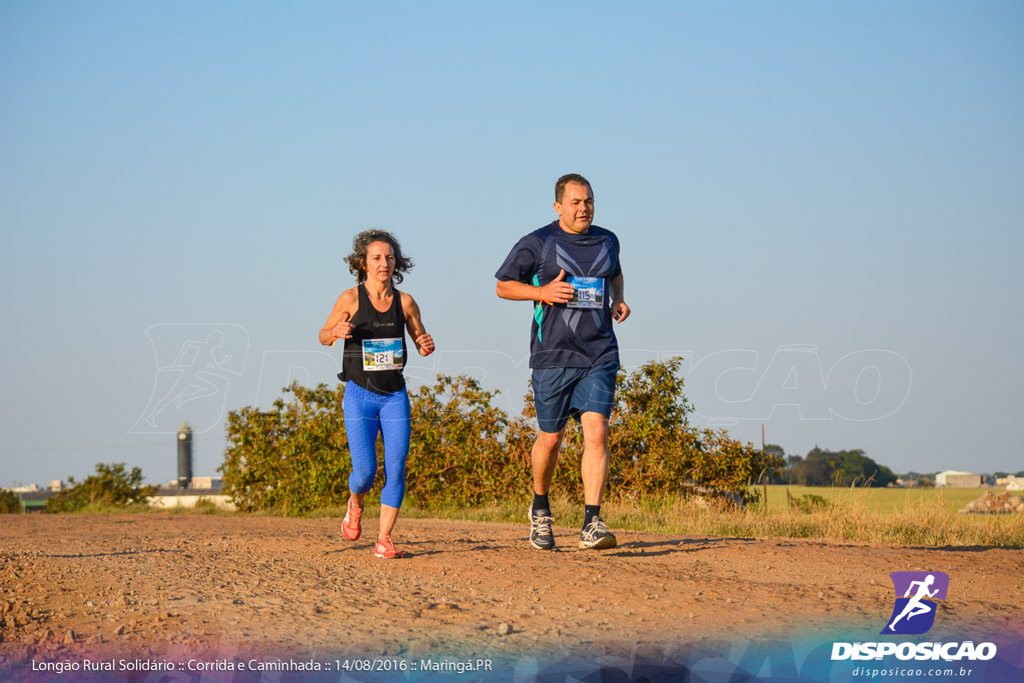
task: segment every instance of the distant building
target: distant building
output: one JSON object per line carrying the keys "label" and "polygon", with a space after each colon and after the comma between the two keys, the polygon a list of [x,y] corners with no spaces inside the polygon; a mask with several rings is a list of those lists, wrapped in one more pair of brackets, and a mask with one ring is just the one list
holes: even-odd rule
{"label": "distant building", "polygon": [[150,498],[149,503],[151,507],[164,509],[171,508],[191,508],[202,502],[211,503],[216,507],[228,510],[235,509],[234,504],[230,497],[222,493],[222,477],[192,477],[190,488],[180,488],[177,482],[173,482],[167,487],[161,487],[155,496]]}
{"label": "distant building", "polygon": [[981,486],[982,482],[982,478],[980,474],[953,470],[949,470],[936,474],[935,481],[937,487],[962,488],[977,488]]}
{"label": "distant building", "polygon": [[[210,490],[219,492],[222,487],[222,477],[217,477],[199,476],[197,477],[192,477],[189,489],[204,490]],[[178,486],[178,481],[169,483],[172,488]]]}
{"label": "distant building", "polygon": [[47,500],[56,494],[34,485],[30,488],[26,487],[19,487],[23,490],[16,490],[23,511],[28,512],[42,511],[46,509]]}
{"label": "distant building", "polygon": [[1010,476],[1003,478],[996,479],[996,486],[1003,486],[1009,491],[1024,491],[1024,477]]}

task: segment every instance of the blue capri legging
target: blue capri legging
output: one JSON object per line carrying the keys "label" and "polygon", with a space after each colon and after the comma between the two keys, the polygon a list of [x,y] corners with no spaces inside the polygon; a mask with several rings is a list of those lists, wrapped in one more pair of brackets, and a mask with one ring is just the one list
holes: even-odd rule
{"label": "blue capri legging", "polygon": [[405,494],[405,467],[409,449],[411,412],[408,394],[405,389],[388,394],[376,394],[350,381],[346,385],[343,404],[346,429],[352,465],[352,470],[349,480],[350,491],[356,494],[366,493],[372,488],[377,470],[376,446],[378,434],[383,434],[384,452],[384,465],[386,481],[381,494],[381,503],[396,508],[400,507]]}

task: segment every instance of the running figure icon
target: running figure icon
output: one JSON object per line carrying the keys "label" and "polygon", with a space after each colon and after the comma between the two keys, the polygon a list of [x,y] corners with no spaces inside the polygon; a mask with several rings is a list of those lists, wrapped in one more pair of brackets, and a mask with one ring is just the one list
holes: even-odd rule
{"label": "running figure icon", "polygon": [[950,582],[948,575],[941,571],[933,570],[897,571],[890,574],[894,589],[895,601],[886,625],[880,633],[889,635],[893,634],[910,635],[923,634],[931,629],[939,612],[938,605],[947,599]]}
{"label": "running figure icon", "polygon": [[935,576],[929,573],[923,581],[912,581],[903,598],[911,598],[897,617],[889,624],[888,629],[895,632],[895,624],[905,617],[909,620],[916,616],[932,612],[935,608],[933,603],[926,603],[921,599],[934,597],[940,589],[928,590],[935,583]]}
{"label": "running figure icon", "polygon": [[157,417],[164,409],[174,403],[179,410],[185,402],[214,395],[222,388],[210,380],[219,378],[226,370],[226,366],[232,359],[232,355],[218,352],[224,344],[224,334],[219,328],[210,332],[205,342],[189,340],[184,343],[180,352],[167,370],[172,370],[180,373],[178,379],[166,394],[149,410],[144,419],[149,426],[156,426]]}

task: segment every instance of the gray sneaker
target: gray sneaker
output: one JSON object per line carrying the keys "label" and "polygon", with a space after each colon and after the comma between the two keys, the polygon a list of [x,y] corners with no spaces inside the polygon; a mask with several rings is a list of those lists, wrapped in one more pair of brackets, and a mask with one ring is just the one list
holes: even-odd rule
{"label": "gray sneaker", "polygon": [[531,525],[529,541],[534,548],[545,550],[550,550],[555,547],[555,543],[552,530],[553,518],[549,510],[534,510],[531,504],[528,514],[530,519]]}
{"label": "gray sneaker", "polygon": [[591,522],[584,527],[581,533],[579,547],[583,549],[608,549],[616,547],[617,543],[616,537],[610,532],[604,522],[598,517],[594,517]]}

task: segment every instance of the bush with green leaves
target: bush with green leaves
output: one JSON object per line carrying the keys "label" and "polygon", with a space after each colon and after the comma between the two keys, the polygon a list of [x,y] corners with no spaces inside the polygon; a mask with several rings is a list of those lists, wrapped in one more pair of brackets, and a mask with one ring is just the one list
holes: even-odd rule
{"label": "bush with green leaves", "polygon": [[439,375],[433,386],[424,386],[410,396],[412,408],[412,439],[407,467],[407,496],[411,502],[425,509],[454,506],[473,506],[502,501],[518,492],[524,491],[530,479],[530,448],[533,432],[523,419],[512,420],[491,402],[497,391],[484,391],[475,379],[463,376],[453,377]]}
{"label": "bush with green leaves", "polygon": [[786,491],[787,501],[790,508],[801,512],[812,513],[816,511],[829,509],[832,505],[826,498],[813,494],[807,494],[797,497],[792,496],[787,487]]}
{"label": "bush with green leaves", "polygon": [[[653,495],[698,493],[728,501],[740,500],[757,501],[761,495],[753,486],[783,464],[779,458],[731,438],[725,431],[700,428],[690,425],[688,416],[695,410],[683,393],[684,381],[679,372],[682,359],[673,358],[663,361],[652,361],[629,373],[620,370],[617,380],[616,403],[610,423],[609,447],[610,461],[608,495],[633,498]],[[583,445],[581,431],[577,428],[568,432],[556,480],[559,490],[567,490],[577,497],[583,496],[578,467]]]}
{"label": "bush with green leaves", "polygon": [[227,427],[228,447],[220,470],[223,475],[223,492],[232,497],[238,510],[245,512],[268,509],[278,510],[286,514],[300,514],[345,503],[348,494],[347,480],[350,469],[342,410],[344,386],[339,384],[333,390],[322,383],[312,390],[293,382],[284,392],[293,394],[293,401],[276,400],[269,412],[247,407],[229,413]]}
{"label": "bush with green leaves", "polygon": [[[681,358],[650,362],[631,373],[620,371],[610,433],[609,495],[626,497],[699,492],[729,499],[758,499],[753,486],[782,463],[781,459],[730,438],[725,431],[695,428],[687,420],[693,408],[683,394],[684,380],[678,376]],[[411,392],[412,439],[407,466],[406,501],[425,509],[474,506],[529,497],[531,477],[530,460],[535,433],[533,399],[528,395],[521,415],[512,418],[491,403],[497,391],[486,391],[473,378],[438,375],[435,383]],[[311,390],[294,384],[284,390],[295,397],[289,402],[279,399],[269,412],[246,407],[228,414],[228,446],[223,465],[224,489],[241,511],[272,509],[293,515],[346,504],[350,468],[342,412],[344,386],[330,388],[322,384]],[[582,500],[580,469],[582,438],[578,424],[568,428],[553,483],[554,494]],[[384,473],[381,467],[369,503],[377,502]]]}
{"label": "bush with green leaves", "polygon": [[22,508],[17,494],[12,491],[4,489],[0,491],[0,514],[17,513],[22,512]]}
{"label": "bush with green leaves", "polygon": [[46,512],[73,512],[88,507],[126,507],[133,504],[145,504],[151,496],[156,494],[158,487],[154,485],[142,485],[142,470],[136,466],[128,473],[125,463],[98,463],[96,467],[96,473],[89,476],[82,482],[76,482],[73,477],[69,477],[70,488],[65,489],[47,501]]}

